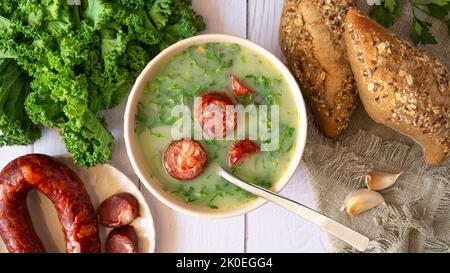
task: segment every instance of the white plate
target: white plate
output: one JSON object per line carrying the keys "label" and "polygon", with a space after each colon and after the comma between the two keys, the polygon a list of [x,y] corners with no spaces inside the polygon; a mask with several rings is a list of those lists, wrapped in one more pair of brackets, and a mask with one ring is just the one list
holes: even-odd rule
{"label": "white plate", "polygon": [[[155,251],[155,231],[152,216],[149,208],[143,196],[133,182],[126,176],[118,170],[108,164],[87,169],[76,166],[71,158],[65,157],[57,157],[75,171],[84,183],[95,210],[103,200],[119,192],[126,192],[130,193],[136,197],[140,204],[140,217],[135,220],[132,225],[136,230],[138,236],[140,252],[151,253]],[[56,252],[61,253],[65,253],[65,243],[63,233],[54,207],[50,201],[43,195],[36,191],[31,191],[28,197],[27,204],[30,212],[34,227],[46,250],[51,253]],[[101,243],[103,251],[107,235],[111,229],[99,225]],[[0,253],[8,251],[0,238]]]}

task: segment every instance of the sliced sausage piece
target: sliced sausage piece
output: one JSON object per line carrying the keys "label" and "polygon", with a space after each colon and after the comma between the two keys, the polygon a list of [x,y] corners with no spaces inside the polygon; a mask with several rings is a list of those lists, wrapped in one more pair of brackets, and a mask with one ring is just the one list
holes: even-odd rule
{"label": "sliced sausage piece", "polygon": [[101,225],[108,227],[118,227],[130,224],[139,216],[139,202],[132,194],[123,192],[114,195],[104,200],[100,205],[97,211],[98,218]]}
{"label": "sliced sausage piece", "polygon": [[107,238],[106,247],[106,253],[139,253],[138,242],[138,238],[135,229],[131,226],[127,225],[113,229],[109,234]]}
{"label": "sliced sausage piece", "polygon": [[241,162],[246,158],[260,151],[260,146],[256,142],[249,140],[241,140],[233,143],[229,151],[229,159],[228,161],[229,167],[234,167]]}
{"label": "sliced sausage piece", "polygon": [[193,140],[181,140],[172,142],[166,150],[164,154],[163,162],[166,170],[171,176],[177,179],[182,180],[187,180],[192,179],[200,175],[203,171],[207,161],[207,154],[199,143]]}
{"label": "sliced sausage piece", "polygon": [[236,96],[246,96],[253,92],[252,91],[252,90],[239,80],[236,75],[233,74],[231,77],[233,91]]}
{"label": "sliced sausage piece", "polygon": [[234,110],[234,103],[227,94],[221,92],[213,91],[202,95],[195,107],[195,118],[205,134],[213,138],[222,138],[232,132],[236,125],[237,119],[237,114]]}

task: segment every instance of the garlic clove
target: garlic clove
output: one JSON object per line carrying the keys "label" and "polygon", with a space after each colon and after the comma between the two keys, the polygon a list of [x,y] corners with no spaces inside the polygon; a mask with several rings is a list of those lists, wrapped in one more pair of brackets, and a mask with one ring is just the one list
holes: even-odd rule
{"label": "garlic clove", "polygon": [[374,172],[369,172],[365,177],[365,182],[368,188],[372,190],[382,190],[387,188],[393,185],[397,180],[399,176],[403,174],[403,172],[401,172],[396,174],[383,172],[372,171]]}
{"label": "garlic clove", "polygon": [[372,208],[376,207],[380,205],[385,204],[383,196],[377,192],[369,189],[359,189],[352,192],[346,197],[344,201],[344,205],[342,206],[341,210],[345,210],[350,216],[355,217],[364,212]]}

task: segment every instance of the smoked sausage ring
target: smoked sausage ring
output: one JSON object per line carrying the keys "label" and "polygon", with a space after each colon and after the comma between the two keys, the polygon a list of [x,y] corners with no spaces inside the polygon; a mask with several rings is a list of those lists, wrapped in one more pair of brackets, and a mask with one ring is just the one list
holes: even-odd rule
{"label": "smoked sausage ring", "polygon": [[49,156],[38,154],[32,154],[17,158],[8,164],[0,174],[0,235],[9,252],[20,253],[45,252],[43,245],[34,230],[26,202],[27,195],[33,189],[40,191],[50,200],[55,207],[60,221],[66,242],[66,251],[69,253],[100,252],[101,247],[96,216],[92,203],[81,179],[68,167]]}

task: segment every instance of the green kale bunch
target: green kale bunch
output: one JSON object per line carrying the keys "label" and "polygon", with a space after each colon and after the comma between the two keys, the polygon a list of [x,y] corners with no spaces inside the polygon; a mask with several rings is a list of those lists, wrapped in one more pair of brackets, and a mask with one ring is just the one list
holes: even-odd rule
{"label": "green kale bunch", "polygon": [[205,28],[204,20],[190,8],[191,0],[3,0],[0,4],[0,146],[11,145],[28,145],[41,136],[35,125],[42,125],[48,128],[58,128],[67,148],[79,165],[88,167],[107,162],[112,158],[113,138],[104,119],[100,116],[100,111],[111,108],[119,104],[128,92],[130,82],[135,79],[148,62],[163,49],[177,41],[194,35]]}

